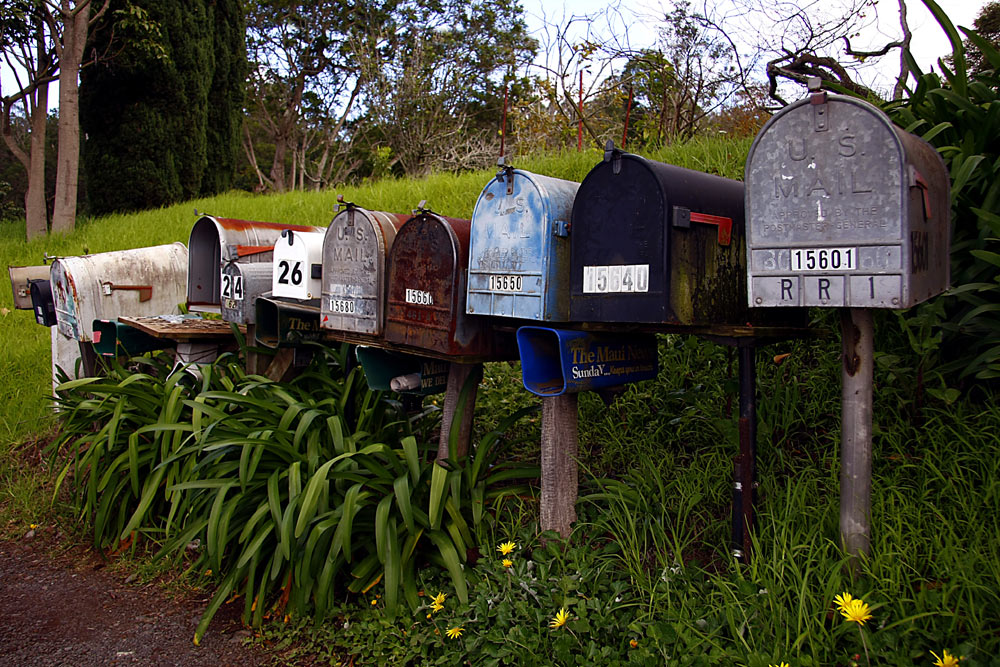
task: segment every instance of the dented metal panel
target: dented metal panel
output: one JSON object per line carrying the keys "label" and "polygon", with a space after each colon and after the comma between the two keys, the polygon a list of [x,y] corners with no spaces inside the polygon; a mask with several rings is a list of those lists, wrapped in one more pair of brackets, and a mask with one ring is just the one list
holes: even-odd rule
{"label": "dented metal panel", "polygon": [[205,215],[198,219],[192,229],[189,240],[190,256],[190,268],[187,280],[187,307],[194,312],[220,312],[221,286],[221,271],[225,263],[232,261],[243,263],[271,262],[273,258],[273,248],[282,231],[288,229],[299,231],[322,231],[321,227],[221,218]]}
{"label": "dented metal panel", "polygon": [[113,319],[123,316],[144,316],[177,313],[185,295],[185,282],[188,271],[188,251],[180,242],[160,246],[57,259],[51,266],[51,284],[59,330],[65,336],[81,341],[92,341],[94,320]]}
{"label": "dented metal panel", "polygon": [[503,167],[481,193],[474,209],[471,224],[467,309],[469,314],[491,315],[541,321],[569,321],[570,223],[573,201],[580,184],[507,167]]}
{"label": "dented metal panel", "polygon": [[753,143],[746,165],[749,273],[748,303],[751,307],[802,306],[907,308],[947,289],[949,281],[950,209],[949,178],[941,158],[929,144],[893,125],[886,115],[871,104],[852,98],[818,92],[783,109],[766,124]]}
{"label": "dented metal panel", "polygon": [[36,266],[9,266],[8,270],[13,292],[14,308],[24,310],[32,310],[33,306],[30,291],[31,280],[48,280],[50,276],[50,267],[46,265],[38,265]]}
{"label": "dented metal panel", "polygon": [[466,280],[470,224],[468,220],[443,217],[427,210],[415,215],[400,228],[390,253],[388,275],[385,341],[444,356],[482,359],[511,357],[516,352],[497,345],[488,319],[466,314]]}
{"label": "dented metal panel", "polygon": [[571,242],[571,320],[586,322],[627,322],[672,325],[743,325],[747,320],[745,257],[744,253],[743,184],[737,181],[650,160],[609,147],[603,160],[588,173],[577,193],[573,206]]}
{"label": "dented metal panel", "polygon": [[393,244],[397,231],[410,216],[369,210],[348,204],[336,216],[327,229],[323,247],[323,290],[321,306],[321,326],[327,330],[380,337],[384,328],[387,256]]}
{"label": "dented metal panel", "polygon": [[222,270],[220,300],[221,315],[223,320],[240,324],[254,324],[256,321],[254,305],[256,298],[270,291],[272,283],[272,262],[242,263],[232,261],[226,263]]}

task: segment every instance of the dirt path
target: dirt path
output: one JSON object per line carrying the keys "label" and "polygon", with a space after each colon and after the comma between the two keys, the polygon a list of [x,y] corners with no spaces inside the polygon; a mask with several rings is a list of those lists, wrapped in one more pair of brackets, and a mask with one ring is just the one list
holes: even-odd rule
{"label": "dirt path", "polygon": [[242,642],[248,636],[239,623],[238,610],[223,606],[198,647],[191,642],[206,599],[176,600],[154,586],[128,584],[121,575],[105,570],[97,557],[82,551],[54,558],[47,549],[32,541],[0,542],[0,666],[78,666],[115,665],[252,666],[270,664],[274,657]]}

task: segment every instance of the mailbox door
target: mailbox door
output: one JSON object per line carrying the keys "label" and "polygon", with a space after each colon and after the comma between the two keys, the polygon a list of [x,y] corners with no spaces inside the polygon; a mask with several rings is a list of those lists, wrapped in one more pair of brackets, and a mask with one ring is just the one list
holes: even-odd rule
{"label": "mailbox door", "polygon": [[508,168],[500,171],[481,193],[472,216],[467,309],[469,314],[492,315],[542,321],[565,321],[569,319],[569,223],[573,203],[579,184]]}
{"label": "mailbox door", "polygon": [[58,259],[51,266],[51,283],[59,330],[65,336],[88,342],[92,340],[94,320],[113,319],[123,316],[147,316],[176,313],[184,298],[188,256],[187,249],[181,242],[161,246]]}
{"label": "mailbox door", "polygon": [[25,310],[33,310],[33,305],[30,289],[31,282],[35,280],[50,280],[50,267],[46,265],[39,266],[9,266],[8,270],[13,292],[14,308]]}
{"label": "mailbox door", "polygon": [[271,262],[273,257],[273,246],[283,230],[316,231],[322,229],[315,227],[214,217],[205,215],[198,219],[192,229],[189,239],[190,259],[187,288],[187,305],[190,310],[198,312],[220,312],[221,270],[225,261],[237,261],[241,263]]}
{"label": "mailbox door", "polygon": [[271,292],[275,298],[288,298],[300,300],[319,299],[322,287],[322,262],[323,232],[304,232],[292,230],[284,230],[274,246]]}
{"label": "mailbox door", "polygon": [[425,212],[410,219],[399,231],[390,254],[388,277],[385,337],[387,341],[450,356],[492,356],[492,337],[485,321],[466,315],[466,278],[470,222]]}
{"label": "mailbox door", "polygon": [[[948,287],[949,200],[947,175],[936,151],[921,140],[894,127],[884,113],[866,102],[841,96],[820,94],[812,104],[810,98],[794,103],[775,115],[762,129],[751,148],[746,167],[750,288],[747,298],[751,306],[810,306],[906,308]],[[928,254],[932,247],[942,252],[931,259]],[[920,287],[910,288],[914,277]]]}
{"label": "mailbox door", "polygon": [[223,320],[240,324],[252,324],[256,323],[254,302],[258,296],[270,291],[272,279],[272,265],[269,261],[246,264],[229,261],[222,270],[221,297],[221,313]]}
{"label": "mailbox door", "polygon": [[593,168],[582,183],[573,204],[571,243],[571,319],[575,321],[685,324],[745,323],[745,267],[742,248],[743,190],[741,183],[611,150],[604,161]]}
{"label": "mailbox door", "polygon": [[323,246],[323,293],[321,309],[321,325],[324,329],[380,336],[384,328],[386,258],[399,229],[409,216],[367,210],[349,205],[334,218],[327,230]]}

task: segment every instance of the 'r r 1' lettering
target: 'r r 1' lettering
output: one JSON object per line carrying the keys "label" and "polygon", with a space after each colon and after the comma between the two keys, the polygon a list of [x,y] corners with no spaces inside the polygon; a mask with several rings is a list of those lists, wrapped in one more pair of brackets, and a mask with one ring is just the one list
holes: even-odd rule
{"label": "'r r 1' lettering", "polygon": [[819,278],[818,281],[819,299],[825,301],[830,300],[829,291],[830,284],[830,280],[826,278]]}
{"label": "'r r 1' lettering", "polygon": [[781,278],[781,300],[793,300],[792,291],[793,281],[788,278]]}

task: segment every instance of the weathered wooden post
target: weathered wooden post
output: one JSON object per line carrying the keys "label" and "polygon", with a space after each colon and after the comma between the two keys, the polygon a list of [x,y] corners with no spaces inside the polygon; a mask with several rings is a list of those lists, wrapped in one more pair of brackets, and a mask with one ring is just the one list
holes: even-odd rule
{"label": "weathered wooden post", "polygon": [[893,125],[884,113],[866,102],[821,91],[819,78],[810,80],[810,96],[786,107],[766,123],[751,147],[745,172],[748,239],[749,306],[754,307],[834,307],[843,309],[842,410],[842,448],[840,534],[845,552],[855,557],[869,553],[871,538],[873,345],[872,308],[906,309],[946,290],[949,280],[950,210],[949,180],[942,159],[929,144]]}

